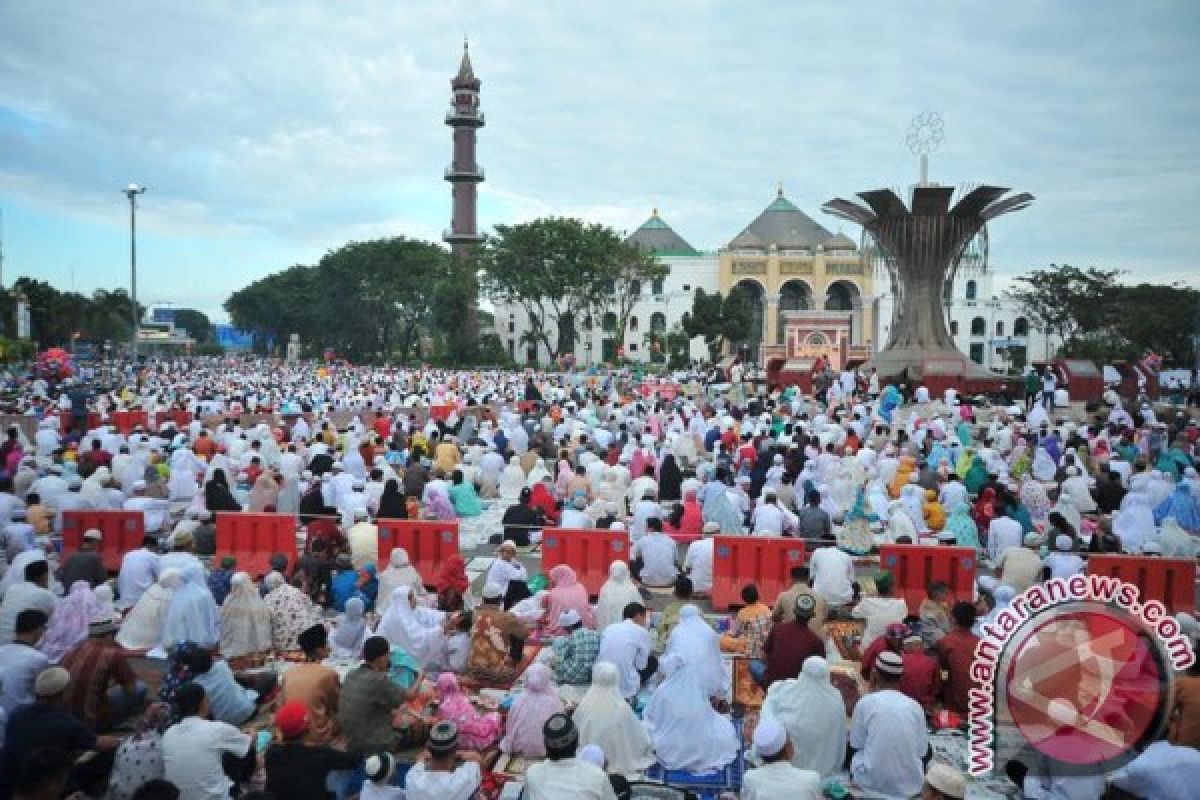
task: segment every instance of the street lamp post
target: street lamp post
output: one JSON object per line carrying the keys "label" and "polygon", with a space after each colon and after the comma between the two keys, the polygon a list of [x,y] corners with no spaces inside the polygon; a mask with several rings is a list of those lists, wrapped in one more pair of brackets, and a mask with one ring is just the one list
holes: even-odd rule
{"label": "street lamp post", "polygon": [[133,324],[132,337],[132,351],[135,362],[138,354],[138,336],[140,325],[137,298],[136,247],[136,199],[138,195],[145,193],[146,187],[131,182],[127,187],[121,190],[129,199],[130,209],[130,256],[132,320]]}

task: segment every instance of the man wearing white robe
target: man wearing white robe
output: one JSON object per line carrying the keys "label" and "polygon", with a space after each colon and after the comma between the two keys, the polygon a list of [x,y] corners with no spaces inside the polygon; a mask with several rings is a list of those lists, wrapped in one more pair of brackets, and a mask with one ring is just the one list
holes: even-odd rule
{"label": "man wearing white robe", "polygon": [[147,537],[140,548],[130,551],[123,556],[117,579],[118,598],[117,603],[119,608],[131,608],[148,588],[158,580],[160,557],[152,548],[156,546],[156,540],[152,537]]}
{"label": "man wearing white robe", "polygon": [[603,630],[596,662],[608,662],[616,666],[619,673],[619,688],[623,697],[627,699],[637,694],[643,682],[643,675],[650,675],[657,667],[657,661],[652,654],[653,638],[644,625],[646,609],[638,605],[639,612],[607,627]]}
{"label": "man wearing white robe", "polygon": [[910,798],[920,793],[924,782],[923,759],[929,747],[925,716],[920,704],[896,690],[903,671],[903,661],[899,654],[884,650],[877,658],[872,674],[872,692],[861,698],[855,706],[849,733],[849,745],[856,751],[851,763],[851,774],[855,782],[864,789],[886,798]]}
{"label": "man wearing white robe", "polygon": [[841,606],[850,603],[853,597],[854,566],[852,557],[831,544],[815,550],[810,559],[810,569],[813,580],[813,590],[831,606]]}

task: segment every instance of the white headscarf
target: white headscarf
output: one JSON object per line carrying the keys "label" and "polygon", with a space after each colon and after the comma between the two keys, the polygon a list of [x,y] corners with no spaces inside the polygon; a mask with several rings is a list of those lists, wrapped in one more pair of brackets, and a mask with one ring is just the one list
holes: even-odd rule
{"label": "white headscarf", "polygon": [[622,696],[618,688],[619,673],[616,666],[608,662],[597,662],[593,667],[591,684],[573,714],[573,719],[579,733],[579,743],[581,747],[594,744],[600,746],[608,758],[608,770],[619,774],[630,775],[651,766],[655,761],[652,742],[646,731],[639,723],[632,709]]}
{"label": "white headscarf", "polygon": [[386,613],[391,602],[392,594],[396,588],[407,586],[418,599],[426,594],[422,578],[415,568],[411,566],[410,557],[404,548],[396,547],[391,552],[389,559],[389,566],[380,573],[377,596],[379,600],[377,611],[380,615]]}
{"label": "white headscarf", "polygon": [[117,644],[128,650],[149,650],[159,645],[163,640],[163,630],[167,611],[175,591],[183,582],[183,573],[179,569],[167,568],[160,575],[156,583],[150,585],[138,600],[123,621],[116,637]]}
{"label": "white headscarf", "polygon": [[333,656],[343,658],[359,658],[368,633],[364,612],[364,601],[358,597],[353,597],[346,601],[344,613],[338,616],[335,629],[330,637],[330,642]]}
{"label": "white headscarf", "polygon": [[191,641],[203,648],[211,648],[220,641],[218,614],[218,609],[211,593],[205,584],[202,566],[197,562],[186,567],[183,573],[183,584],[174,591],[164,620],[162,647],[168,650],[180,642]]}
{"label": "white headscarf", "polygon": [[813,656],[805,660],[798,679],[779,680],[770,686],[762,710],[763,717],[770,716],[785,728],[794,750],[791,764],[797,768],[815,771],[823,778],[839,772],[845,757],[847,735],[845,703],[839,691],[830,684],[828,664],[824,658]]}
{"label": "white headscarf", "polygon": [[609,567],[609,577],[602,587],[598,597],[596,614],[598,630],[602,630],[609,625],[622,620],[625,606],[635,602],[639,603],[643,602],[642,596],[630,577],[628,565],[622,561],[614,561]]}
{"label": "white headscarf", "polygon": [[669,636],[665,651],[666,655],[679,654],[694,672],[699,683],[710,698],[725,695],[728,683],[722,661],[719,637],[700,614],[698,607],[692,604],[686,604],[680,609],[678,622]]}
{"label": "white headscarf", "polygon": [[653,741],[658,760],[666,769],[700,772],[724,767],[736,758],[739,750],[739,740],[731,720],[715,711],[708,701],[708,694],[700,682],[697,670],[678,653],[671,653],[662,659],[659,670],[666,678],[653,693],[643,715],[643,722]]}
{"label": "white headscarf", "polygon": [[12,585],[25,582],[25,569],[29,564],[39,561],[46,561],[47,557],[45,551],[39,547],[20,552],[9,564],[0,580],[0,600],[4,594]]}
{"label": "white headscarf", "polygon": [[248,655],[268,652],[272,649],[271,618],[270,611],[264,602],[248,573],[238,572],[232,578],[230,591],[220,609],[220,652],[227,659]]}
{"label": "white headscarf", "polygon": [[411,606],[411,589],[405,585],[393,590],[387,611],[380,620],[375,631],[375,635],[383,636],[393,645],[401,648],[424,668],[439,656],[444,638],[443,625],[446,614],[436,610]]}

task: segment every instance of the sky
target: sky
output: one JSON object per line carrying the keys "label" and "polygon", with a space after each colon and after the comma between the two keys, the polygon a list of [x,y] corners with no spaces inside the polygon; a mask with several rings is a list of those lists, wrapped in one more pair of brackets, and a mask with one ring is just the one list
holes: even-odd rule
{"label": "sky", "polygon": [[24,274],[82,292],[129,284],[129,209],[120,189],[132,181],[148,186],[138,210],[139,300],[196,307],[222,320],[221,304],[233,290],[295,263],[311,264],[348,241],[395,235],[437,240],[449,223],[450,130],[442,123],[466,34],[488,124],[479,132],[479,161],[486,171],[478,212],[483,229],[549,215],[576,216],[631,232],[655,209],[694,246],[712,251],[728,242],[773,199],[777,185],[819,223],[857,238],[858,230],[819,211],[823,201],[869,189],[912,185],[918,162],[904,142],[911,118],[930,109],[944,119],[945,139],[931,157],[931,179],[946,184],[986,182],[1033,193],[1036,203],[991,225],[991,262],[1001,279],[1056,262],[1128,270],[1131,280],[1200,282],[1195,216],[1200,157],[1200,3],[1020,0],[999,4],[946,1],[837,3],[715,0],[580,3],[519,0],[396,0],[201,2],[3,0],[0,4],[0,187],[6,284]]}

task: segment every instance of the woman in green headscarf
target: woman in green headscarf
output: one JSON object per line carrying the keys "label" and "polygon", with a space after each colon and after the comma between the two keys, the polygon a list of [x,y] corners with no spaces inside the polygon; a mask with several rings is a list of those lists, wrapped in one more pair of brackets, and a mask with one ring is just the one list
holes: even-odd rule
{"label": "woman in green headscarf", "polygon": [[970,514],[970,506],[964,502],[956,505],[951,511],[942,531],[954,534],[956,546],[969,547],[979,550],[980,546],[977,526]]}
{"label": "woman in green headscarf", "polygon": [[970,494],[977,495],[988,481],[988,471],[981,456],[975,455],[970,467],[963,479],[964,484]]}

